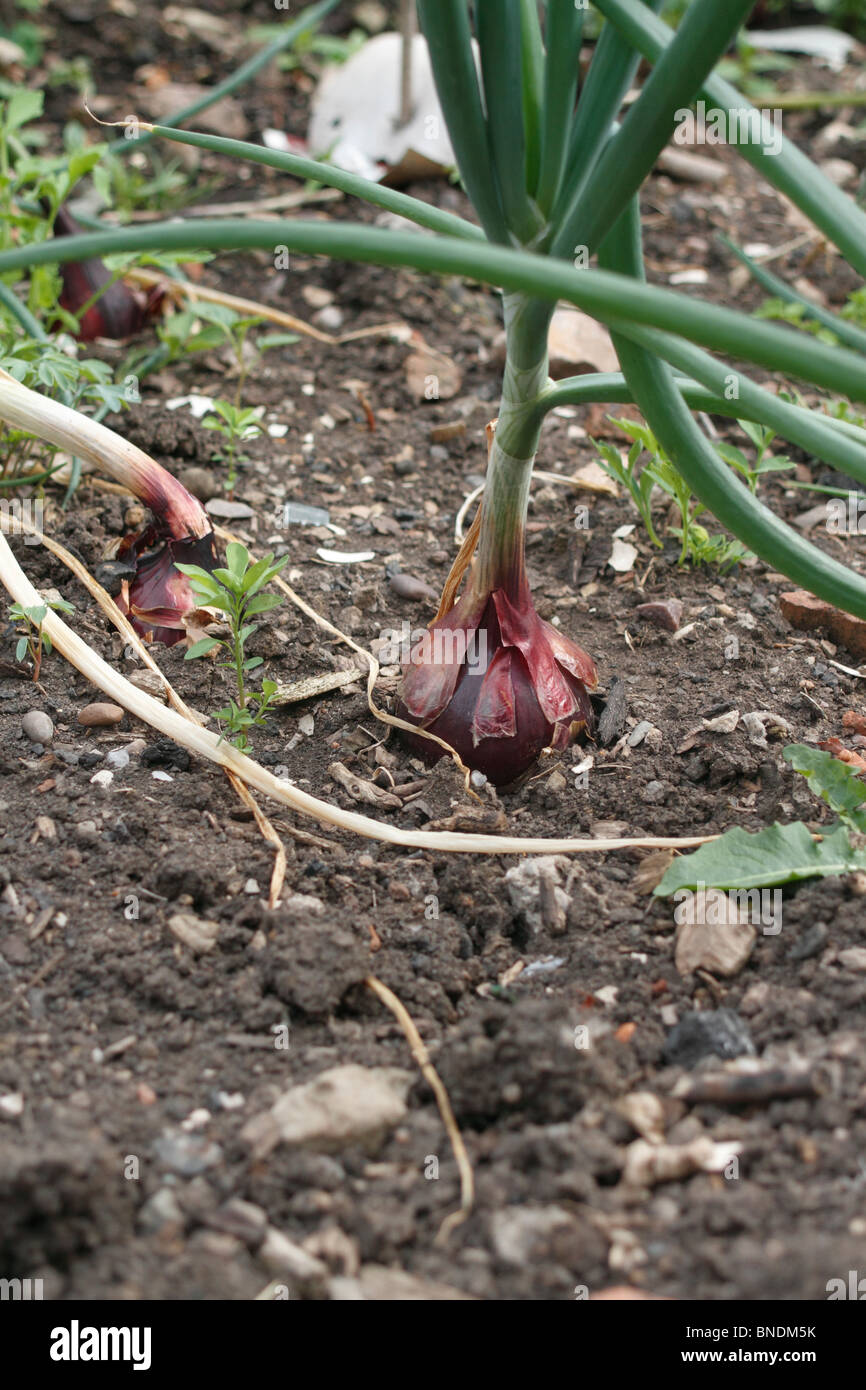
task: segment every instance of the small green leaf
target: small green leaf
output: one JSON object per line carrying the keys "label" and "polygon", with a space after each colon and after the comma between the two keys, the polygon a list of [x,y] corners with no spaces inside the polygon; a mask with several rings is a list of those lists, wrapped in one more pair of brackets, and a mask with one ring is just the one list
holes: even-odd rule
{"label": "small green leaf", "polygon": [[16,646],[16,661],[19,663],[23,661],[28,651],[28,639],[25,637],[20,637]]}
{"label": "small green leaf", "polygon": [[278,595],[259,594],[248,602],[245,606],[245,611],[248,616],[251,616],[271,611],[282,604],[282,600]]}
{"label": "small green leaf", "polygon": [[205,656],[215,648],[222,644],[216,638],[206,637],[193,644],[185,654],[184,660],[187,661],[199,658]]}

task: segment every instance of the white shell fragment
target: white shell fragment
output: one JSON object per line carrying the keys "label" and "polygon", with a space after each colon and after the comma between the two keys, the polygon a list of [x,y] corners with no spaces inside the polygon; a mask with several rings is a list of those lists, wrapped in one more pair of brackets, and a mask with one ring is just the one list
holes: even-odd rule
{"label": "white shell fragment", "polygon": [[378,180],[387,171],[408,163],[412,168],[451,167],[456,161],[438,100],[425,38],[417,34],[412,41],[412,114],[406,126],[399,125],[403,41],[400,34],[389,32],[374,37],[346,62],[330,68],[323,76],[313,100],[308,142],[312,155],[325,155],[339,167]]}
{"label": "white shell fragment", "polygon": [[635,546],[618,538],[614,538],[610,557],[608,563],[612,569],[620,573],[626,573],[632,570],[638,557],[638,552]]}
{"label": "white shell fragment", "polygon": [[324,561],[331,564],[352,564],[363,563],[375,559],[375,552],[369,551],[343,553],[319,547],[315,553]]}

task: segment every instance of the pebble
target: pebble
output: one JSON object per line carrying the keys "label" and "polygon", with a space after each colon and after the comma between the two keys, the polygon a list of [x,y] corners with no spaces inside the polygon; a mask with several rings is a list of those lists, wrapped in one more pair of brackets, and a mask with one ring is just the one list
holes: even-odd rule
{"label": "pebble", "polygon": [[164,679],[155,672],[146,669],[134,671],[128,677],[130,683],[136,688],[151,696],[164,702],[168,701]]}
{"label": "pebble", "polygon": [[643,791],[641,799],[645,802],[651,804],[657,804],[665,800],[667,790],[664,783],[654,780],[647,783]]}
{"label": "pebble", "polygon": [[83,707],[78,716],[78,724],[84,727],[109,727],[120,723],[124,716],[124,710],[118,705],[108,703],[99,702]]}
{"label": "pebble", "polygon": [[393,1067],[367,1068],[353,1063],[324,1070],[308,1083],[295,1086],[284,1092],[270,1109],[250,1120],[241,1132],[242,1139],[250,1145],[255,1157],[262,1157],[282,1142],[293,1147],[337,1150],[361,1143],[371,1154],[404,1118],[407,1112],[407,1095],[415,1079],[413,1073]]}
{"label": "pebble", "polygon": [[638,616],[649,622],[666,630],[673,632],[678,630],[683,616],[683,603],[678,599],[673,598],[663,601],[652,601],[639,605],[636,611]]}
{"label": "pebble", "polygon": [[258,1258],[273,1276],[288,1276],[301,1282],[311,1281],[324,1278],[327,1273],[327,1267],[274,1227],[268,1227],[258,1253]]}
{"label": "pebble", "polygon": [[60,744],[55,744],[53,750],[55,756],[68,766],[78,766],[81,756],[80,752],[70,745]]}
{"label": "pebble", "polygon": [[106,760],[111,768],[121,769],[127,767],[130,761],[130,756],[128,751],[125,749],[115,749],[108,752]]}
{"label": "pebble", "polygon": [[212,471],[201,467],[190,467],[180,472],[178,480],[194,497],[201,501],[205,502],[218,495],[220,489],[218,479]]}
{"label": "pebble", "polygon": [[705,1057],[716,1056],[727,1060],[744,1055],[754,1056],[756,1052],[748,1027],[735,1011],[727,1008],[687,1013],[669,1033],[664,1045],[663,1055],[666,1063],[692,1068]]}
{"label": "pebble", "polygon": [[165,1130],[154,1143],[154,1150],[161,1166],[182,1176],[192,1177],[222,1162],[222,1151],[219,1145],[198,1134],[187,1134],[182,1131]]}
{"label": "pebble", "polygon": [[147,746],[146,740],[138,738],[133,740],[126,745],[126,750],[130,757],[139,756],[143,753]]}
{"label": "pebble", "polygon": [[211,516],[223,519],[234,520],[242,520],[251,519],[254,515],[253,509],[246,504],[217,497],[206,502],[206,510]]}
{"label": "pebble", "polygon": [[231,1198],[215,1212],[208,1215],[207,1220],[209,1225],[215,1229],[232,1236],[253,1247],[258,1246],[264,1238],[267,1228],[267,1214],[261,1207],[239,1198]]}
{"label": "pebble", "polygon": [[171,775],[161,770],[152,772],[152,776],[153,780],[165,782],[171,782],[174,780]]}
{"label": "pebble", "polygon": [[342,311],[337,305],[328,305],[317,312],[313,317],[313,322],[323,329],[328,332],[338,332],[344,324],[344,316]]}
{"label": "pebble", "polygon": [[0,1116],[7,1118],[16,1118],[23,1113],[24,1105],[24,1098],[22,1093],[18,1092],[11,1092],[0,1096]]}
{"label": "pebble", "polygon": [[107,769],[103,769],[96,773],[90,780],[91,784],[106,788],[110,786],[113,781],[113,772]]}
{"label": "pebble", "polygon": [[47,745],[53,740],[54,728],[53,722],[47,714],[40,710],[31,710],[24,715],[21,726],[24,733],[33,743]]}
{"label": "pebble", "polygon": [[161,1188],[145,1201],[139,1211],[137,1219],[140,1230],[153,1234],[171,1226],[184,1227],[184,1216],[174,1192],[168,1188]]}
{"label": "pebble", "polygon": [[99,835],[99,831],[95,822],[91,820],[84,820],[77,824],[75,831],[77,838],[87,842],[96,840]]}

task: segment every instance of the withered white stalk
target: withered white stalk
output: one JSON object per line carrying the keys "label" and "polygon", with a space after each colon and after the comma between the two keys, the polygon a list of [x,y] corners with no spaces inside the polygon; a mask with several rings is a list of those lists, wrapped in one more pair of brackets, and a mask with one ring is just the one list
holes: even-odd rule
{"label": "withered white stalk", "polygon": [[[43,622],[56,650],[99,689],[138,718],[179,745],[237,775],[243,782],[303,815],[371,839],[400,846],[460,853],[601,853],[627,847],[693,849],[712,837],[615,839],[573,839],[517,838],[488,835],[405,830],[331,805],[283,781],[221,739],[218,734],[197,725],[144,692],[116,672],[50,609]],[[0,582],[13,600],[29,607],[41,602],[40,596],[18,564],[5,536],[0,532]]]}
{"label": "withered white stalk", "polygon": [[135,572],[130,580],[125,580],[120,604],[140,633],[171,644],[184,637],[186,616],[197,607],[187,579],[174,567],[177,561],[213,568],[216,558],[213,526],[204,508],[175,477],[144,452],[107,427],[58,402],[29,389],[0,368],[0,419],[93,464],[125,487],[149,508],[156,519],[140,535],[125,537],[119,552],[133,562]]}

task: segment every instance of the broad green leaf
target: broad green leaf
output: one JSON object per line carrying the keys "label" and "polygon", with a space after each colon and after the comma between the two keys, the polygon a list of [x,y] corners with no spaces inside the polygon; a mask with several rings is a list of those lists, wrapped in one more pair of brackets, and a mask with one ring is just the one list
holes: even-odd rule
{"label": "broad green leaf", "polygon": [[717,839],[674,861],[655,890],[655,896],[667,897],[682,889],[697,890],[700,886],[733,889],[771,887],[815,877],[828,877],[866,869],[866,851],[852,849],[846,826],[837,823],[819,842],[814,840],[804,824],[797,822],[784,826],[778,823],[752,835],[737,826]]}
{"label": "broad green leaf", "polygon": [[798,772],[805,776],[811,790],[841,816],[866,821],[866,815],[862,812],[857,816],[858,810],[866,800],[866,787],[850,766],[823,750],[803,745],[793,745],[783,749],[783,757]]}

